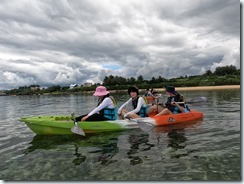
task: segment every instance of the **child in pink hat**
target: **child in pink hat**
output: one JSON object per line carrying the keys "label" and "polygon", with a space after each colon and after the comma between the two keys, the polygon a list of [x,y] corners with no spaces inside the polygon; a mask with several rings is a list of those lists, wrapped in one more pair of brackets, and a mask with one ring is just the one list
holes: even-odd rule
{"label": "child in pink hat", "polygon": [[116,109],[116,103],[115,99],[111,96],[110,97],[109,91],[107,91],[106,87],[102,86],[98,86],[96,89],[95,93],[92,95],[98,97],[98,104],[96,108],[94,109],[89,113],[85,115],[80,116],[76,118],[76,121],[99,121],[114,120],[117,118]]}
{"label": "child in pink hat", "polygon": [[108,91],[107,91],[106,87],[102,86],[98,86],[96,89],[95,94],[94,92],[93,96],[104,96],[108,94],[110,92]]}

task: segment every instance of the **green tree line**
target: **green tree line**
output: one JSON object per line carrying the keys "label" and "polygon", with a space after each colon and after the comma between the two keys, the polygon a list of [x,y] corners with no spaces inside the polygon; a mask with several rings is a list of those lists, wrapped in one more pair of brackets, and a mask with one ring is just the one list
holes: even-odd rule
{"label": "green tree line", "polygon": [[7,95],[24,95],[54,94],[77,93],[83,93],[89,91],[94,91],[98,85],[102,85],[106,86],[108,90],[126,90],[130,85],[134,85],[139,86],[137,87],[141,89],[154,88],[162,88],[169,84],[170,84],[176,87],[183,87],[206,86],[231,85],[240,85],[240,69],[238,69],[232,65],[228,65],[223,67],[217,67],[215,71],[211,72],[210,70],[206,71],[203,75],[187,76],[182,76],[175,78],[167,79],[161,76],[153,77],[149,80],[145,79],[141,74],[136,78],[132,77],[126,78],[120,76],[116,76],[110,75],[105,77],[102,84],[98,83],[94,84],[89,87],[79,86],[71,89],[67,86],[62,87],[58,85],[52,86],[45,89],[41,89],[39,85],[22,86],[17,89],[15,89],[4,91]]}

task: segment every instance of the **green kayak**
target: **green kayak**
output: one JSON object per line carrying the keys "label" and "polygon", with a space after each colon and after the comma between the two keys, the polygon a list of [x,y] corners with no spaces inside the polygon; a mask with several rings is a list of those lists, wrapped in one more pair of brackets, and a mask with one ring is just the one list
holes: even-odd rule
{"label": "green kayak", "polygon": [[[71,132],[72,127],[74,127],[74,123],[70,116],[61,115],[57,115],[55,116],[44,116],[28,117],[24,117],[20,119],[20,121],[25,123],[34,133],[39,134],[73,134],[72,130]],[[126,120],[105,121],[90,121],[78,122],[78,126],[86,133],[108,132],[113,131],[121,131],[123,130],[139,128],[139,124],[134,121],[129,120],[125,119]]]}

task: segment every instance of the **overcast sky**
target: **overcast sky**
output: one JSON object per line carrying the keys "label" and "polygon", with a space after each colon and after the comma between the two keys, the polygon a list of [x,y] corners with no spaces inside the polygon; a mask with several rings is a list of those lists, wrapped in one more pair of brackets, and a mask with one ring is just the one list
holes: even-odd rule
{"label": "overcast sky", "polygon": [[17,88],[21,86],[36,84],[43,86],[59,85],[64,86],[75,83],[80,84],[91,82],[95,83],[102,82],[105,76],[115,75],[127,78],[141,75],[146,79],[160,76],[167,78],[204,74],[207,70],[214,71],[217,66],[233,65],[240,69],[240,1],[234,0],[103,0],[1,0],[0,5],[0,90]]}

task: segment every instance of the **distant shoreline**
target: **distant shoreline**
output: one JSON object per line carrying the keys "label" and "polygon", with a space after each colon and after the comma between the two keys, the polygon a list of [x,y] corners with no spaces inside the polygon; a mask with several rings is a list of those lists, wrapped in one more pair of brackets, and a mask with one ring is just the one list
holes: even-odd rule
{"label": "distant shoreline", "polygon": [[[180,92],[181,91],[192,91],[209,90],[219,90],[236,89],[240,89],[240,85],[223,85],[221,86],[205,86],[187,87],[176,87],[175,90]],[[65,93],[61,93],[63,94],[92,94],[95,92],[93,91],[83,91],[83,92]],[[110,90],[108,91],[112,94],[121,93],[127,92],[127,89],[123,89],[125,90]],[[157,92],[165,92],[165,88],[152,88]],[[20,96],[18,95],[11,95],[1,94],[0,92],[0,96]],[[143,93],[147,90],[145,89],[141,89],[139,90],[141,94],[145,94]],[[60,95],[60,92],[59,94],[55,94],[47,93],[41,95]]]}
{"label": "distant shoreline", "polygon": [[[188,87],[176,87],[175,90],[178,91],[189,91],[206,90],[218,90],[235,89],[240,89],[240,85],[225,85],[221,86],[204,86]],[[127,90],[109,90],[111,94],[122,92],[127,92]],[[160,92],[165,92],[165,88],[153,88],[155,91]],[[147,89],[145,89],[141,89],[139,90],[142,95],[146,90]],[[92,91],[87,92],[89,93]]]}

